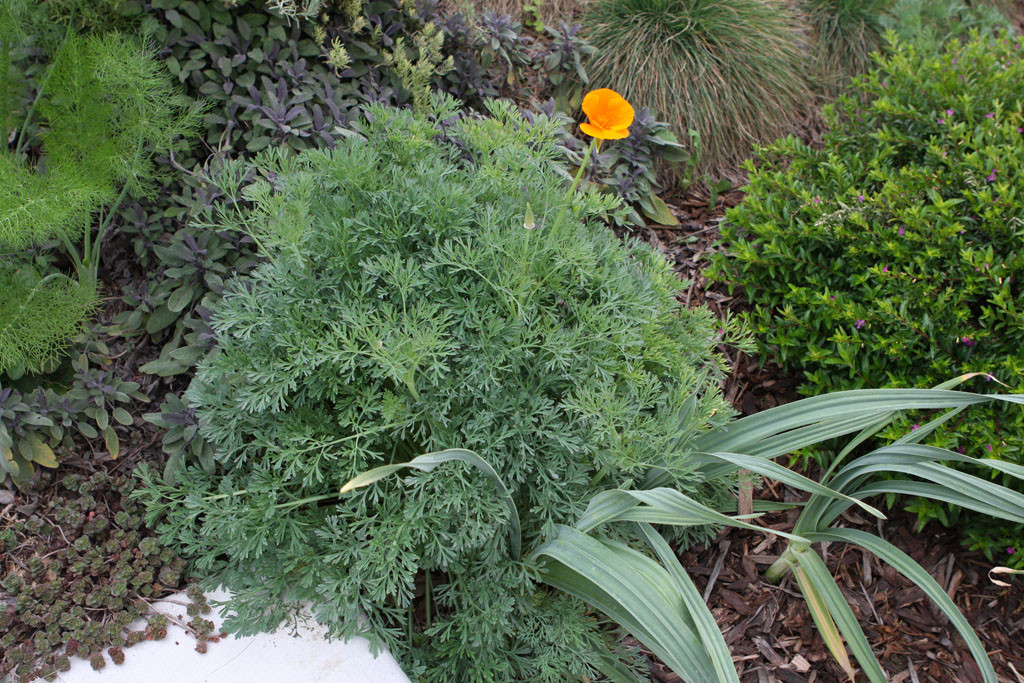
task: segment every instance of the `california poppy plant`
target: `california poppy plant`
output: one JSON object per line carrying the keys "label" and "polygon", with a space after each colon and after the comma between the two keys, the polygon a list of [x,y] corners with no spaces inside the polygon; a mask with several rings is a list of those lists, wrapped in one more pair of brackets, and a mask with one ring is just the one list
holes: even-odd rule
{"label": "california poppy plant", "polygon": [[588,92],[582,101],[582,108],[589,120],[580,125],[581,130],[592,137],[601,140],[623,139],[629,136],[629,127],[634,119],[634,110],[627,100],[613,90],[606,88],[602,88]]}
{"label": "california poppy plant", "polygon": [[[583,156],[572,184],[567,193],[566,200],[554,222],[555,228],[559,226],[574,193],[579,185],[586,167],[591,157],[600,147],[602,141],[626,138],[635,115],[633,107],[623,97],[613,90],[606,88],[602,88],[588,92],[582,101],[582,108],[589,120],[579,125],[582,131],[593,138]],[[528,208],[527,217],[524,221],[524,227],[532,229],[532,213]]]}

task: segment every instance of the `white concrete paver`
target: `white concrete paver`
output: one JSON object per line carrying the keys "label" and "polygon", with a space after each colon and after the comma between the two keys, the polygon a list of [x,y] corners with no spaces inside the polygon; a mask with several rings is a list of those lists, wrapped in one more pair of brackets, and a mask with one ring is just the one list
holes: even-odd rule
{"label": "white concrete paver", "polygon": [[[209,645],[205,655],[195,652],[195,639],[174,623],[168,626],[168,636],[160,641],[144,641],[125,650],[125,664],[113,665],[108,655],[106,668],[98,672],[93,670],[87,660],[72,658],[72,668],[57,679],[62,683],[241,683],[410,683],[393,658],[386,651],[375,658],[370,654],[368,642],[362,639],[328,641],[324,636],[326,629],[314,623],[298,627],[298,635],[293,637],[291,628],[285,628],[275,633],[239,638],[231,636]],[[160,611],[189,620],[182,605],[162,601],[154,606]],[[212,620],[218,628],[223,621],[215,606],[204,618]],[[227,592],[217,591],[206,594],[212,600],[225,600]],[[169,597],[180,602],[188,601],[183,593]]]}

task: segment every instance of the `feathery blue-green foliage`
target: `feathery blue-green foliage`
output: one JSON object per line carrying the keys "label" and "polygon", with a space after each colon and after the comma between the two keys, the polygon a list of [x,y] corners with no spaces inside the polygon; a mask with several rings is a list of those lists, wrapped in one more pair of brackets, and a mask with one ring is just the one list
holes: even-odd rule
{"label": "feathery blue-green foliage", "polygon": [[[965,45],[954,42],[938,56],[902,43],[832,111],[824,148],[817,151],[789,138],[765,149],[751,170],[747,199],[730,213],[722,235],[731,245],[730,255],[716,260],[718,278],[743,286],[754,308],[751,318],[761,336],[764,352],[805,373],[808,394],[846,388],[933,385],[952,375],[974,371],[990,373],[1017,389],[1024,364],[1020,340],[1024,325],[1019,304],[1024,267],[1019,246],[1024,230],[1021,160],[1024,156],[1024,58],[1018,38],[1005,34],[995,38],[980,37]],[[1020,462],[1024,420],[1019,410],[988,408],[955,419],[932,436],[937,445]],[[922,503],[915,507],[923,520],[935,517],[951,524],[957,516],[943,505]],[[912,420],[898,423],[889,438],[909,428]]]}
{"label": "feathery blue-green foliage", "polygon": [[[622,655],[578,599],[548,592],[519,558],[510,558],[508,502],[479,470],[457,462],[386,479],[333,500],[323,495],[371,468],[454,447],[475,450],[505,484],[521,519],[523,555],[585,510],[592,492],[633,482],[655,461],[663,463],[669,481],[701,501],[719,500],[729,487],[728,477],[709,487],[690,481],[689,442],[731,413],[716,388],[723,361],[713,352],[722,332],[707,309],[682,310],[675,297],[680,283],[665,260],[642,243],[623,244],[594,217],[615,205],[595,192],[576,198],[565,222],[552,224],[565,200],[565,182],[553,168],[555,123],[542,117],[531,125],[506,105],[493,105],[493,118],[449,121],[452,109],[440,106],[433,118],[373,106],[362,138],[296,156],[265,154],[257,163],[264,178],[243,189],[252,211],[222,213],[221,227],[251,231],[268,257],[247,279],[235,280],[213,314],[218,345],[187,391],[205,436],[218,448],[216,475],[190,465],[173,488],[149,480],[147,505],[164,538],[194,558],[200,572],[233,588],[228,626],[242,633],[275,626],[306,598],[337,635],[364,635],[390,648],[420,680],[562,680],[571,675],[593,675],[597,662]],[[418,590],[430,593],[425,621],[409,612]],[[528,201],[538,228],[523,227]]]}

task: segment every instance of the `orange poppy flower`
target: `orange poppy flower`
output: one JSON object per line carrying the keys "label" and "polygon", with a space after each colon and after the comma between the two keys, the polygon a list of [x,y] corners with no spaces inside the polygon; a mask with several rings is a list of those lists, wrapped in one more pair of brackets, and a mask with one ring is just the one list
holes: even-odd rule
{"label": "orange poppy flower", "polygon": [[620,95],[611,89],[603,88],[588,92],[582,101],[582,108],[589,120],[580,125],[583,132],[599,140],[621,139],[629,136],[629,127],[634,119],[634,108]]}

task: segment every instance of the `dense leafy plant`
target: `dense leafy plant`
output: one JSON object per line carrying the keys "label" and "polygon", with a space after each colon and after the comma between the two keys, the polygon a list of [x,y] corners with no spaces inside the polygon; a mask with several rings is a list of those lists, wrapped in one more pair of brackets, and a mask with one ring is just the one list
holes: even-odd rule
{"label": "dense leafy plant", "polygon": [[995,35],[998,31],[1011,29],[1006,15],[1007,3],[1002,0],[894,0],[890,9],[881,20],[885,27],[894,31],[900,40],[913,42],[923,50],[938,51],[947,42],[954,39],[966,39],[972,30],[977,30],[984,35]]}
{"label": "dense leafy plant", "polygon": [[480,106],[482,99],[508,94],[509,87],[519,79],[518,74],[533,61],[530,38],[523,34],[522,25],[507,15],[500,15],[487,11],[476,17],[458,13],[447,13],[428,5],[436,13],[430,20],[437,23],[443,35],[444,51],[452,57],[451,68],[445,72],[439,84],[442,89],[471,105]]}
{"label": "dense leafy plant", "polygon": [[[200,571],[233,587],[228,626],[243,633],[274,626],[302,599],[315,600],[317,614],[338,635],[364,634],[401,656],[409,672],[426,680],[562,680],[568,673],[592,673],[611,658],[623,657],[577,599],[544,591],[513,545],[507,502],[477,468],[455,463],[402,480],[386,479],[325,506],[314,502],[365,470],[457,444],[476,449],[490,462],[521,516],[521,547],[532,548],[559,524],[582,514],[591,492],[636,480],[655,459],[665,458],[670,480],[702,501],[718,500],[730,485],[691,486],[685,444],[705,427],[723,422],[729,412],[713,381],[720,369],[715,321],[707,310],[680,310],[675,295],[678,283],[666,261],[642,244],[623,245],[601,225],[581,222],[614,206],[604,195],[586,193],[559,222],[566,185],[553,168],[555,122],[540,116],[530,125],[509,105],[492,105],[494,118],[451,121],[455,108],[447,102],[430,118],[374,106],[361,138],[297,157],[269,153],[257,160],[270,177],[244,188],[252,211],[224,215],[225,227],[252,231],[268,257],[247,279],[234,281],[212,315],[218,344],[187,392],[203,433],[217,448],[215,476],[189,463],[175,488],[161,485],[150,474],[145,496],[153,521],[165,513],[161,536],[195,558]],[[421,589],[429,596],[423,619],[411,610]]]}
{"label": "dense leafy plant", "polygon": [[115,427],[131,425],[135,420],[128,409],[135,400],[145,402],[149,399],[140,392],[138,383],[120,378],[111,369],[110,351],[104,343],[95,341],[92,333],[86,333],[76,342],[81,352],[62,372],[42,377],[24,378],[8,385],[0,379],[0,481],[6,480],[9,475],[16,484],[24,484],[31,479],[36,465],[53,468],[58,465],[55,449],[71,447],[75,436],[89,440],[101,439],[109,455],[116,458],[120,450],[120,438]]}
{"label": "dense leafy plant", "polygon": [[585,69],[585,63],[597,50],[581,36],[582,24],[570,24],[563,21],[554,26],[545,26],[548,41],[545,48],[535,56],[534,68],[544,73],[553,90],[552,96],[561,111],[571,111],[578,107],[582,99],[583,89],[590,81]]}
{"label": "dense leafy plant", "polygon": [[796,16],[784,3],[753,0],[597,0],[587,6],[584,16],[584,37],[598,49],[586,66],[592,82],[605,84],[639,104],[668,117],[676,135],[686,140],[694,130],[704,146],[698,164],[700,173],[723,171],[743,159],[755,143],[769,141],[788,131],[805,100],[807,86],[804,80],[800,30]]}
{"label": "dense leafy plant", "polygon": [[965,2],[961,0],[801,0],[800,7],[812,32],[811,53],[815,83],[824,94],[832,94],[848,88],[850,77],[864,73],[873,66],[872,53],[887,51],[885,32],[891,29],[901,41],[913,42],[922,52],[937,51],[949,40],[966,38],[972,29],[992,36],[1000,29],[1009,29],[1009,23],[1001,10],[1006,3],[998,1]]}
{"label": "dense leafy plant", "polygon": [[[697,154],[693,150],[695,144],[687,146],[679,142],[668,123],[656,120],[648,109],[642,107],[636,113],[629,137],[613,145],[608,145],[595,155],[584,171],[584,186],[609,192],[623,200],[628,212],[613,220],[620,225],[643,225],[647,219],[666,225],[675,225],[677,220],[656,192],[665,186],[658,173],[661,169],[685,186],[690,183]],[[587,144],[572,133],[576,125],[571,118],[558,112],[553,101],[549,101],[539,110],[546,115],[555,118],[564,124],[558,135],[561,158],[568,167],[578,167],[582,164]]]}
{"label": "dense leafy plant", "polygon": [[[938,57],[903,43],[828,114],[831,128],[820,151],[788,138],[767,148],[752,165],[747,199],[728,215],[722,236],[731,244],[731,253],[715,263],[718,278],[743,287],[754,308],[751,318],[766,354],[804,371],[809,394],[844,388],[933,384],[952,374],[974,371],[990,373],[1018,388],[1024,359],[1018,340],[1023,325],[1018,303],[1024,266],[1018,247],[1024,219],[1019,160],[1024,155],[1023,62],[1019,43],[1008,35],[996,39],[978,38],[964,46],[954,43]],[[1020,439],[1024,426],[1020,412],[994,408],[976,411],[970,423],[960,419],[932,435],[932,443],[954,449],[969,448],[1020,463]],[[917,508],[923,520],[933,517],[955,522],[942,505]]]}
{"label": "dense leafy plant", "polygon": [[[338,127],[347,122],[347,112],[355,103],[354,87],[343,87],[341,80],[323,58],[325,34],[317,35],[312,24],[290,21],[285,17],[261,11],[262,2],[244,2],[230,10],[220,1],[186,2],[179,0],[155,0],[145,5],[144,20],[152,24],[152,40],[163,47],[164,62],[189,95],[209,101],[212,107],[205,120],[207,149],[226,153],[242,151],[254,152],[274,144],[285,144],[297,150],[330,143]],[[361,60],[351,59],[347,68],[363,73],[384,61],[378,53]],[[390,97],[387,82],[375,97]],[[385,27],[392,34],[398,29],[389,26],[397,20],[391,16]]]}

